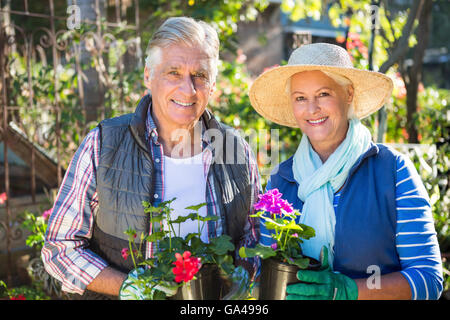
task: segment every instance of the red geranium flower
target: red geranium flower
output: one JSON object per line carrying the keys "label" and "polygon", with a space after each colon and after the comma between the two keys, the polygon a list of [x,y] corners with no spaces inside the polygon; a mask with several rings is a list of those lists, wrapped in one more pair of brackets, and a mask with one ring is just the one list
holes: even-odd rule
{"label": "red geranium flower", "polygon": [[22,294],[18,294],[20,295],[10,297],[10,300],[26,300],[26,297]]}
{"label": "red geranium flower", "polygon": [[175,266],[172,270],[175,276],[175,280],[178,284],[183,281],[186,283],[190,281],[199,270],[201,268],[201,264],[200,259],[195,257],[191,257],[191,253],[189,251],[185,251],[182,256],[180,253],[175,253],[175,257],[178,260],[174,262]]}

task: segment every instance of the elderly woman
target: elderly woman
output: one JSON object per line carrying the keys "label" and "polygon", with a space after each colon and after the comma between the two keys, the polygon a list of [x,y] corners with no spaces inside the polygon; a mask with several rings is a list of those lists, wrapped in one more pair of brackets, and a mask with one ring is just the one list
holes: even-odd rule
{"label": "elderly woman", "polygon": [[[275,123],[301,129],[303,135],[297,150],[293,156],[279,165],[270,176],[266,189],[278,189],[293,206],[301,211],[300,222],[315,228],[316,236],[302,243],[303,254],[318,259],[322,250],[328,259],[329,267],[320,271],[300,270],[296,276],[301,282],[287,286],[287,299],[438,299],[442,290],[442,264],[428,196],[421,180],[410,160],[385,145],[372,143],[370,132],[359,120],[376,111],[390,98],[393,83],[385,74],[355,69],[347,52],[339,46],[323,43],[316,43],[299,47],[292,54],[287,65],[266,72],[256,79],[250,90],[251,103],[258,113]],[[261,244],[269,246],[271,242],[268,230],[261,226]]]}

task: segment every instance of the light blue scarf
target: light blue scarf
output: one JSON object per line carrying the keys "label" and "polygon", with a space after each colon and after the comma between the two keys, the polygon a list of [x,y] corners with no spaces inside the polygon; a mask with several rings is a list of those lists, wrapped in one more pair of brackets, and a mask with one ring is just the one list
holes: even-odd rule
{"label": "light blue scarf", "polygon": [[298,196],[304,203],[300,219],[300,223],[308,225],[315,229],[316,236],[306,241],[302,244],[302,250],[304,255],[320,260],[320,251],[325,244],[328,248],[330,266],[333,266],[334,254],[334,250],[335,227],[336,219],[333,204],[334,193],[340,189],[348,177],[349,171],[361,155],[368,149],[371,139],[371,135],[368,129],[360,123],[359,119],[350,119],[346,138],[323,164],[319,156],[313,149],[305,133],[293,158],[293,172],[295,180],[299,183],[298,192]]}

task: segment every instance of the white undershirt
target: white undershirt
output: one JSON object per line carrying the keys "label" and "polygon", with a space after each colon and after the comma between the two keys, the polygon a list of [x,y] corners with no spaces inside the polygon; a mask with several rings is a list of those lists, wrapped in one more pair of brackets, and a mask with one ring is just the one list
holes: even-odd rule
{"label": "white undershirt", "polygon": [[[206,178],[202,158],[202,152],[193,157],[180,159],[164,156],[164,202],[176,198],[171,204],[172,211],[171,215],[172,221],[179,216],[185,216],[195,211],[185,209],[186,207],[200,204],[206,202],[205,198],[206,190]],[[188,233],[198,233],[198,225],[197,221],[188,220],[181,224],[180,231],[178,235],[178,224],[174,224],[174,228],[177,235],[184,238]],[[201,240],[206,243],[208,242],[207,226],[205,222],[201,236]],[[200,216],[207,216],[206,206],[203,206],[199,211]],[[165,221],[164,228],[168,232],[168,226]],[[199,226],[202,227],[202,221]]]}

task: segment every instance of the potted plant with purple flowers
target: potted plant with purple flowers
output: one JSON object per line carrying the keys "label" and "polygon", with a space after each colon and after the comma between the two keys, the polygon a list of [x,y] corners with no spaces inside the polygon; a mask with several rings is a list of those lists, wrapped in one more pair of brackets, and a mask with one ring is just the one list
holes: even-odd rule
{"label": "potted plant with purple flowers", "polygon": [[253,206],[257,212],[253,217],[258,217],[270,234],[273,241],[272,245],[268,246],[258,244],[253,248],[242,247],[239,251],[240,256],[243,258],[259,256],[262,260],[261,266],[260,289],[259,298],[263,300],[284,300],[286,287],[288,284],[298,282],[296,276],[298,269],[310,269],[314,270],[320,268],[320,262],[302,254],[301,243],[305,240],[309,239],[315,236],[315,230],[311,227],[297,222],[298,218],[301,214],[299,211],[294,209],[290,203],[282,198],[282,195],[278,189],[272,189],[259,196],[259,201]]}

